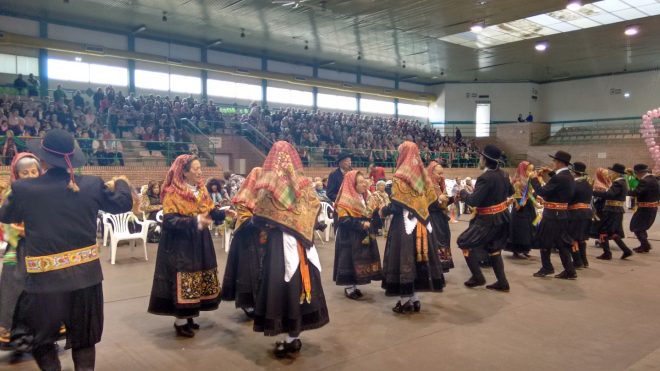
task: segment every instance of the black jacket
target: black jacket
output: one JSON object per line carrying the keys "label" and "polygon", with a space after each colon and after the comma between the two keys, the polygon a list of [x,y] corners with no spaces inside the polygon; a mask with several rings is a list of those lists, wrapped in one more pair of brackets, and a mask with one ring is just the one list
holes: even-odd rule
{"label": "black jacket", "polygon": [[335,169],[329,176],[327,186],[326,194],[329,199],[334,203],[338,194],[340,188],[343,181],[344,175],[340,168]]}
{"label": "black jacket", "polygon": [[[535,195],[542,197],[544,201],[555,203],[561,203],[566,204],[570,203],[573,198],[575,191],[575,181],[569,170],[565,170],[556,174],[551,172],[551,177],[545,185],[541,186],[540,182],[534,177],[531,181],[535,191]],[[550,219],[567,219],[567,211],[544,208],[543,217]]]}
{"label": "black jacket", "polygon": [[660,195],[659,184],[657,179],[653,175],[649,174],[642,178],[639,182],[638,186],[634,190],[629,192],[631,196],[637,197],[637,202],[655,202],[659,201]]}
{"label": "black jacket", "polygon": [[[96,223],[98,211],[102,210],[112,213],[121,213],[130,211],[132,206],[131,190],[125,181],[115,181],[115,192],[111,192],[105,185],[101,178],[93,176],[76,176],[76,182],[80,188],[79,192],[73,192],[67,189],[69,175],[65,169],[53,168],[40,177],[13,182],[11,193],[0,209],[0,223],[25,223],[25,240],[26,256],[45,256],[96,245]],[[26,292],[55,292],[72,291],[95,285],[103,280],[99,259],[93,261],[57,270],[39,273],[29,273],[26,284]]]}
{"label": "black jacket", "polygon": [[[591,205],[592,198],[593,194],[593,189],[591,184],[585,179],[580,179],[575,181],[575,191],[572,200],[568,203],[571,205],[582,203],[584,204]],[[593,215],[591,208],[586,209],[577,209],[569,211],[569,217],[572,219],[591,219]]]}
{"label": "black jacket", "polygon": [[[626,180],[622,177],[615,180],[607,191],[594,191],[593,194],[595,197],[599,197],[606,201],[611,200],[624,202],[626,198],[628,191],[628,186]],[[605,205],[603,211],[617,212],[624,213],[625,211],[623,206],[611,206]]]}
{"label": "black jacket", "polygon": [[[485,207],[494,206],[506,201],[515,192],[511,184],[508,175],[503,171],[498,169],[496,170],[487,170],[480,176],[477,179],[474,190],[471,194],[464,190],[460,190],[460,199],[467,205],[474,207]],[[509,213],[506,209],[504,212],[488,215],[476,215],[472,222],[485,226],[491,226],[504,224],[509,222]]]}

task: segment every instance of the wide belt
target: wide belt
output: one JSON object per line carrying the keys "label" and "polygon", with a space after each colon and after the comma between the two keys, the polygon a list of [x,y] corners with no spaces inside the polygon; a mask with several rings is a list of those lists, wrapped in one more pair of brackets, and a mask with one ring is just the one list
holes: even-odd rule
{"label": "wide belt", "polygon": [[477,210],[477,214],[480,215],[490,215],[497,214],[504,211],[508,208],[508,206],[506,202],[502,202],[502,203],[495,205],[487,207],[478,207]]}
{"label": "wide belt", "polygon": [[619,207],[623,207],[624,206],[624,202],[623,201],[611,200],[606,200],[605,202],[605,206]]}
{"label": "wide belt", "polygon": [[51,255],[31,257],[29,256],[25,258],[27,271],[29,273],[41,273],[63,269],[94,261],[99,259],[99,250],[97,245],[92,245],[87,247],[86,247]]}
{"label": "wide belt", "polygon": [[589,209],[591,209],[590,204],[584,203],[576,203],[568,206],[568,210]]}
{"label": "wide belt", "polygon": [[658,208],[660,204],[657,200],[656,202],[638,202],[637,204],[638,208]]}
{"label": "wide belt", "polygon": [[545,209],[554,210],[567,210],[568,208],[568,203],[559,203],[545,201],[543,202],[543,206]]}

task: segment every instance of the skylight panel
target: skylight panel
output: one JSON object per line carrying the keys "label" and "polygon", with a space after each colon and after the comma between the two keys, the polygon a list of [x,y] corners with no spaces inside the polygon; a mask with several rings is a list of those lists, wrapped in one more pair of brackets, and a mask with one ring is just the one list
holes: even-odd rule
{"label": "skylight panel", "polygon": [[601,24],[595,21],[588,18],[580,18],[569,22],[567,22],[575,26],[579,27],[583,29],[587,28],[594,27],[601,25]]}
{"label": "skylight panel", "polygon": [[660,15],[660,4],[649,4],[651,5],[647,5],[639,7],[639,10],[650,16],[656,15]]}
{"label": "skylight panel", "polygon": [[622,1],[633,7],[640,7],[646,5],[652,4],[656,4],[658,2],[655,0],[624,0]]}
{"label": "skylight panel", "polygon": [[613,12],[614,12],[632,7],[630,5],[623,2],[619,0],[605,0],[594,3],[593,4],[606,11]]}
{"label": "skylight panel", "polygon": [[631,8],[627,9],[615,12],[613,13],[620,17],[624,19],[629,20],[641,18],[646,17],[646,14],[634,8]]}
{"label": "skylight panel", "polygon": [[621,22],[624,20],[610,13],[602,13],[594,16],[590,16],[589,18],[603,25]]}

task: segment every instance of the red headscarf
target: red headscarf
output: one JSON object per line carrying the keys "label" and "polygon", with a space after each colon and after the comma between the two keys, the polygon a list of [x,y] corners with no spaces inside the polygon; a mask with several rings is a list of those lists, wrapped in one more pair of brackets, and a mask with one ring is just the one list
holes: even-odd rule
{"label": "red headscarf", "polygon": [[16,155],[13,159],[10,166],[10,182],[12,183],[20,178],[19,177],[17,166],[19,161],[25,158],[34,158],[37,162],[40,176],[43,173],[39,162],[40,162],[39,158],[33,154],[28,152],[23,152]]}
{"label": "red headscarf", "polygon": [[408,141],[404,141],[398,148],[399,156],[398,154],[397,165],[394,177],[400,179],[417,192],[421,194],[425,193],[426,189],[431,187],[432,185],[424,167],[418,147],[415,143]]}
{"label": "red headscarf", "polygon": [[343,181],[337,196],[337,200],[334,207],[338,209],[340,208],[346,210],[350,216],[357,217],[370,217],[366,204],[367,197],[366,192],[362,194],[358,193],[356,186],[357,175],[362,173],[357,170],[351,170],[344,175]]}
{"label": "red headscarf", "polygon": [[609,177],[609,172],[607,169],[603,168],[598,168],[596,171],[595,179],[594,183],[593,188],[597,190],[605,190],[609,189],[612,183],[611,179]]}
{"label": "red headscarf", "polygon": [[257,197],[257,193],[256,184],[258,180],[262,175],[263,172],[261,167],[255,167],[248,175],[244,182],[242,184],[239,190],[232,200],[232,203],[236,205],[240,204],[246,207],[248,210],[253,211],[255,206],[255,202]]}
{"label": "red headscarf", "polygon": [[274,143],[268,155],[265,160],[263,168],[263,176],[256,183],[255,190],[265,189],[271,193],[273,199],[286,209],[290,209],[300,195],[303,189],[310,186],[310,180],[302,175],[303,165],[297,152],[287,141],[279,141]]}
{"label": "red headscarf", "polygon": [[437,161],[431,161],[427,167],[427,173],[429,178],[431,182],[435,188],[438,195],[439,196],[445,193],[446,189],[445,176],[437,176],[434,174],[434,170],[437,166],[441,166]]}
{"label": "red headscarf", "polygon": [[[167,194],[175,194],[187,201],[198,201],[193,193],[187,185],[184,175],[184,165],[185,165],[193,160],[194,156],[186,154],[178,156],[172,164],[165,178],[160,194],[161,202],[163,202]],[[210,201],[210,197],[204,186],[203,179],[196,185],[200,191],[202,199],[200,201],[206,202]]]}
{"label": "red headscarf", "polygon": [[515,173],[513,180],[515,181],[519,181],[522,183],[527,183],[528,179],[527,172],[527,167],[528,169],[530,163],[527,161],[524,161],[520,162]]}

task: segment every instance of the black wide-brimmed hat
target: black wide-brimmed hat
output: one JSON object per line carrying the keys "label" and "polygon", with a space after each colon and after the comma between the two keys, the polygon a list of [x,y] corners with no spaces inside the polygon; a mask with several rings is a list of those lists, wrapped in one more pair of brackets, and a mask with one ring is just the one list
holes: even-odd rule
{"label": "black wide-brimmed hat", "polygon": [[86,157],[78,145],[71,133],[60,129],[53,129],[48,132],[43,139],[36,139],[32,140],[27,143],[28,150],[45,162],[54,167],[65,168],[71,168],[83,166],[86,162]]}
{"label": "black wide-brimmed hat", "polygon": [[586,173],[586,164],[585,164],[582,162],[576,162],[572,164],[572,171],[578,174],[582,175]]}
{"label": "black wide-brimmed hat", "polygon": [[615,163],[612,167],[608,167],[608,169],[614,172],[621,174],[625,174],[626,170],[625,166],[621,164],[617,163]]}
{"label": "black wide-brimmed hat", "polygon": [[489,144],[484,147],[482,151],[479,152],[481,155],[491,160],[495,161],[499,161],[501,160],[502,152],[498,147]]}
{"label": "black wide-brimmed hat", "polygon": [[553,155],[549,154],[548,156],[556,160],[563,162],[563,163],[570,164],[571,156],[570,154],[564,151],[559,150]]}
{"label": "black wide-brimmed hat", "polygon": [[343,160],[347,158],[351,158],[352,156],[353,155],[349,152],[343,151],[338,155],[337,160],[337,162],[341,162]]}
{"label": "black wide-brimmed hat", "polygon": [[637,164],[633,166],[633,171],[638,173],[645,172],[649,172],[650,170],[647,164]]}

